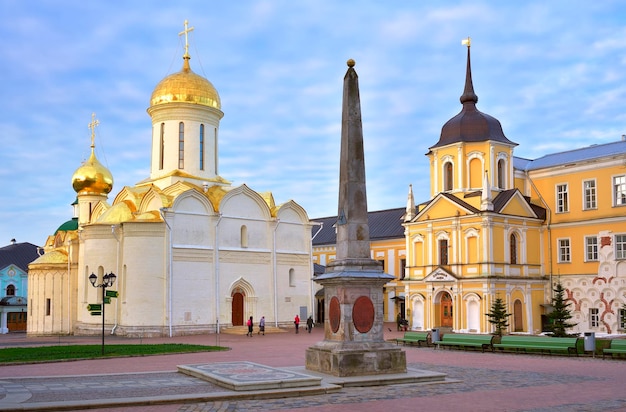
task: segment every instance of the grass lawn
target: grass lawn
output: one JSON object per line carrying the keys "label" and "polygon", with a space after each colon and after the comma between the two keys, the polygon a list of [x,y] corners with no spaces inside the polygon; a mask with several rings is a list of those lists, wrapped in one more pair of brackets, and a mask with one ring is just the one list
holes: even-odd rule
{"label": "grass lawn", "polygon": [[111,357],[122,357],[173,354],[196,352],[206,352],[228,350],[226,347],[201,345],[179,344],[115,344],[111,345],[106,345],[104,349],[104,356],[102,353],[102,345],[74,345],[52,346],[25,347],[5,348],[0,349],[0,365],[6,364],[25,363],[48,362],[68,360],[93,359]]}

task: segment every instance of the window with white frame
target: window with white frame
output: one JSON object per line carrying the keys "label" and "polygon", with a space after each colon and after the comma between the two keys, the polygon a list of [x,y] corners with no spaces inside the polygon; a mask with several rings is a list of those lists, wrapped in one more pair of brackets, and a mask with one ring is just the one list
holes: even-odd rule
{"label": "window with white frame", "polygon": [[556,186],[556,213],[563,213],[569,211],[568,196],[568,184],[560,184]]}
{"label": "window with white frame", "polygon": [[566,238],[567,239],[558,239],[558,259],[559,263],[562,263],[571,262],[571,256],[570,239]]}
{"label": "window with white frame", "polygon": [[613,185],[614,205],[617,206],[626,205],[626,175],[619,176],[613,176]]}
{"label": "window with white frame", "polygon": [[597,308],[590,308],[589,311],[589,323],[590,327],[595,328],[599,327],[599,309]]}
{"label": "window with white frame", "polygon": [[597,236],[585,236],[585,261],[598,261],[598,240]]}
{"label": "window with white frame", "polygon": [[596,189],[596,180],[585,180],[583,183],[584,197],[583,202],[583,210],[595,209],[597,208]]}
{"label": "window with white frame", "polygon": [[618,259],[626,259],[626,234],[617,234],[619,235],[615,235],[615,258]]}

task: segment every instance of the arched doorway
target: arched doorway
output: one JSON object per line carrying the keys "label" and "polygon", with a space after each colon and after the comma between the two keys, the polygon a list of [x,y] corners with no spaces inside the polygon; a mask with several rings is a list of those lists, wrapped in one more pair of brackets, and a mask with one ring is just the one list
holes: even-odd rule
{"label": "arched doorway", "polygon": [[244,326],[244,295],[241,290],[235,290],[232,295],[232,326]]}
{"label": "arched doorway", "polygon": [[514,320],[514,330],[515,332],[519,332],[523,331],[523,321],[522,306],[522,302],[518,299],[517,298],[514,302],[513,308]]}
{"label": "arched doorway", "polygon": [[453,303],[452,298],[449,293],[445,292],[441,296],[440,316],[441,322],[441,327],[453,327]]}

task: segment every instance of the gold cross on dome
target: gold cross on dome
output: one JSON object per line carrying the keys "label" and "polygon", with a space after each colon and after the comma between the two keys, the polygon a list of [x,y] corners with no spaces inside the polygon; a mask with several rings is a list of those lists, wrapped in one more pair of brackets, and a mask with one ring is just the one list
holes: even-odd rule
{"label": "gold cross on dome", "polygon": [[95,113],[92,113],[92,120],[88,125],[88,126],[91,131],[91,147],[94,148],[95,146],[95,127],[99,125],[99,121],[95,119]]}
{"label": "gold cross on dome", "polygon": [[188,20],[184,20],[184,25],[185,29],[181,32],[179,33],[179,37],[180,36],[184,34],[185,36],[185,55],[183,56],[187,57],[189,56],[188,51],[189,44],[188,41],[188,33],[194,30],[194,27],[192,27],[188,28]]}

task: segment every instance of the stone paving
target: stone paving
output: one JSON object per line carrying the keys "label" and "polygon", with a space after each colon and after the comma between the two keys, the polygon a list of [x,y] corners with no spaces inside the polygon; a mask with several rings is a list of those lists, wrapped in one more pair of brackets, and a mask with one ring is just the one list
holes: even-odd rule
{"label": "stone paving", "polygon": [[[340,392],[283,398],[278,393],[271,399],[219,398],[225,389],[200,379],[175,372],[178,364],[248,360],[279,367],[304,365],[304,349],[323,338],[323,331],[318,327],[312,334],[279,334],[250,338],[243,336],[206,336],[154,339],[154,343],[171,342],[215,344],[218,338],[221,345],[231,347],[230,351],[215,353],[187,354],[10,366],[0,366],[0,410],[40,410],[74,406],[74,410],[101,407],[92,411],[153,411],[182,412],[275,410],[280,411],[402,411],[429,410],[562,412],[567,411],[626,411],[626,361],[581,357],[488,353],[427,348],[406,347],[408,367],[446,373],[451,383],[409,384],[356,388],[344,388]],[[44,339],[19,339],[0,335],[0,347],[20,345],[46,344]],[[116,406],[97,403],[109,399],[117,399],[120,403]],[[391,330],[384,335],[388,340],[402,333]],[[55,344],[69,344],[73,339],[69,338]],[[89,339],[75,338],[83,343]],[[108,338],[111,344],[119,340]]]}

